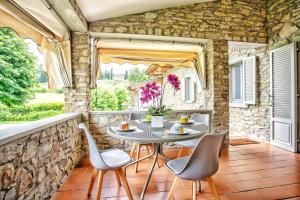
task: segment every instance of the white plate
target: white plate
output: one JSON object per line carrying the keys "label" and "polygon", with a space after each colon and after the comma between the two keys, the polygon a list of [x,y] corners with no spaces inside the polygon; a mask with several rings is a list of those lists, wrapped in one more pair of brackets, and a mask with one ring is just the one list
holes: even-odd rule
{"label": "white plate", "polygon": [[141,122],[147,123],[151,123],[151,121],[146,121],[145,119],[140,121],[143,121]]}
{"label": "white plate", "polygon": [[180,133],[172,131],[173,130],[168,130],[169,133],[175,135],[186,135],[192,132],[192,130],[190,129],[184,129],[184,133]]}
{"label": "white plate", "polygon": [[132,126],[130,127],[128,128],[130,129],[125,130],[118,127],[116,127],[116,130],[123,132],[129,132],[133,131],[138,127]]}
{"label": "white plate", "polygon": [[189,122],[183,123],[179,121],[179,123],[184,124],[184,125],[187,124],[191,124],[195,122],[192,120],[187,121]]}

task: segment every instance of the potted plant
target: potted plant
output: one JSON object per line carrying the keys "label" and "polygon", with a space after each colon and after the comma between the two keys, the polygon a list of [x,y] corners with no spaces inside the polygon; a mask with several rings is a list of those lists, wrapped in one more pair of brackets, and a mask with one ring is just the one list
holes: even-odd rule
{"label": "potted plant", "polygon": [[164,83],[162,87],[160,86],[154,81],[151,83],[147,83],[139,89],[141,89],[141,95],[140,100],[142,104],[148,103],[151,102],[151,106],[150,106],[148,111],[151,116],[151,126],[157,128],[162,128],[163,126],[163,122],[164,118],[163,117],[172,109],[168,109],[165,105],[163,105],[163,95],[165,88],[166,84],[171,84],[171,85],[174,90],[174,95],[179,89],[180,91],[180,82],[178,77],[174,74],[169,74],[167,77],[167,81]]}

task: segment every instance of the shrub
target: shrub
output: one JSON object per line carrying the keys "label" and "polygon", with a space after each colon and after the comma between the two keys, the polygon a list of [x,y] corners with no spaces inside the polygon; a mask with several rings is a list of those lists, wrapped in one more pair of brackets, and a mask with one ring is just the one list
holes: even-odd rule
{"label": "shrub", "polygon": [[59,94],[63,94],[64,93],[64,89],[58,89],[54,91],[56,92],[54,93]]}
{"label": "shrub", "polygon": [[124,110],[126,108],[126,104],[128,100],[129,97],[128,90],[127,90],[124,88],[115,88],[115,91],[114,92],[117,99],[117,109],[120,110]]}
{"label": "shrub", "polygon": [[64,104],[62,103],[45,103],[43,104],[25,105],[21,106],[17,106],[9,108],[8,107],[0,106],[0,121],[31,121],[40,119],[53,116],[60,114],[64,112]]}
{"label": "shrub", "polygon": [[40,88],[38,88],[34,91],[37,93],[46,93],[50,91],[48,89],[39,87]]}
{"label": "shrub", "polygon": [[117,110],[118,106],[118,101],[114,93],[111,92],[106,89],[98,88],[97,89],[93,91],[92,98],[92,108],[96,110]]}
{"label": "shrub", "polygon": [[92,96],[92,106],[93,110],[100,110],[104,111],[115,110],[122,110],[126,109],[128,98],[129,100],[129,95],[128,91],[124,88],[116,88],[112,91],[107,90],[109,89],[102,88],[98,88],[93,91]]}

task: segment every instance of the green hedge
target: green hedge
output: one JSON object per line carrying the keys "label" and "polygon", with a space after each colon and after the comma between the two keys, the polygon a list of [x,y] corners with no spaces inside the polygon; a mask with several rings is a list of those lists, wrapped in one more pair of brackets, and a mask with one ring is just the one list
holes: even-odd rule
{"label": "green hedge", "polygon": [[62,103],[45,103],[43,104],[26,105],[7,108],[9,107],[0,106],[0,121],[31,121],[40,119],[53,116],[60,114],[64,112],[64,104]]}

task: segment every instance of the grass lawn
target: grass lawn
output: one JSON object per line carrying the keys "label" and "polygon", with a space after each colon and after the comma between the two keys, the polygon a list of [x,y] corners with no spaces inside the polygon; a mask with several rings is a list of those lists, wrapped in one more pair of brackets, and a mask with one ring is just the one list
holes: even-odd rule
{"label": "grass lawn", "polygon": [[64,94],[60,94],[52,93],[48,92],[50,93],[37,93],[35,94],[35,98],[29,101],[28,104],[36,104],[45,103],[60,102],[64,102]]}
{"label": "grass lawn", "polygon": [[29,122],[31,121],[0,121],[0,124],[17,124]]}

